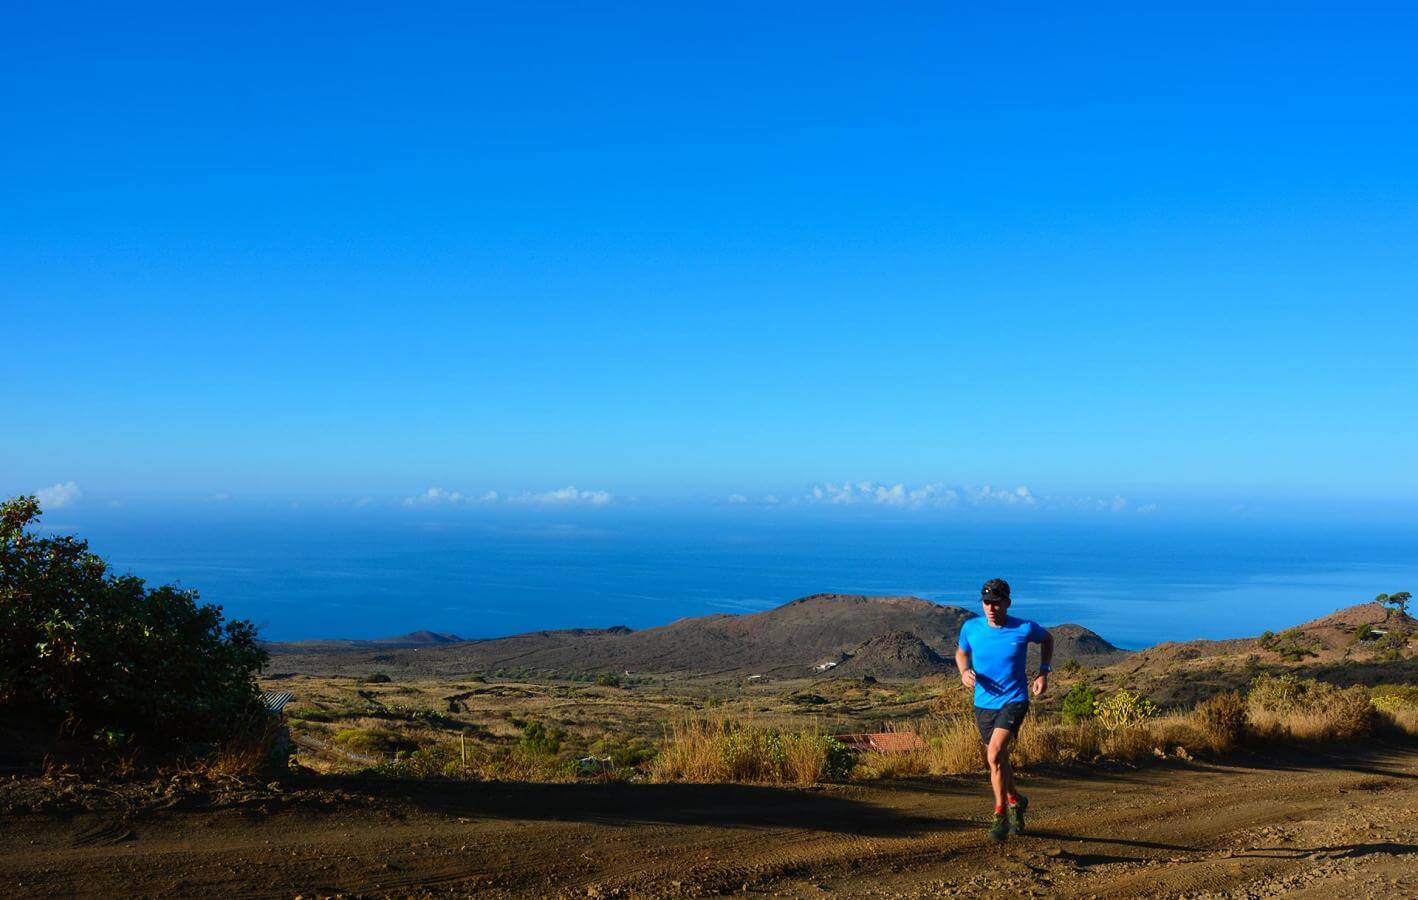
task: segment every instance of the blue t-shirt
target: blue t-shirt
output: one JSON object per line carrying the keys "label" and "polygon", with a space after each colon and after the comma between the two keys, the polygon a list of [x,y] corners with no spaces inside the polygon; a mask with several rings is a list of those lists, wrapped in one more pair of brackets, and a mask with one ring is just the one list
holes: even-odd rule
{"label": "blue t-shirt", "polygon": [[976,679],[974,706],[987,709],[999,709],[1007,704],[1029,700],[1026,669],[1027,644],[1042,643],[1048,634],[1044,628],[1032,621],[1007,616],[1001,627],[991,627],[984,616],[967,620],[960,630],[958,648],[970,655]]}

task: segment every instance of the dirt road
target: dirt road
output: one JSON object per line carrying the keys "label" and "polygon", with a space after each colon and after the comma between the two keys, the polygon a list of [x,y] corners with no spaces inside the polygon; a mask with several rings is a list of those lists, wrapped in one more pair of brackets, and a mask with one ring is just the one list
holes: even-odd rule
{"label": "dirt road", "polygon": [[1032,802],[1031,834],[995,846],[984,833],[989,801],[981,779],[920,779],[800,790],[750,786],[415,784],[297,782],[229,805],[6,814],[0,829],[0,892],[10,896],[326,896],[330,895],[667,896],[746,892],[794,897],[863,896],[920,897],[1005,891],[1038,896],[1418,896],[1418,750],[1391,746],[1363,752],[1332,752],[1228,764],[1170,763],[1135,771],[1034,774],[1022,783]]}

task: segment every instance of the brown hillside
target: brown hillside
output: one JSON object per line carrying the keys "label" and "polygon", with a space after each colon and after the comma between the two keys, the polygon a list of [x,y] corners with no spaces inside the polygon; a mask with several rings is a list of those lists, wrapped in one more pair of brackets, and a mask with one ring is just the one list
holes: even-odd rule
{"label": "brown hillside", "polygon": [[1259,673],[1291,672],[1304,677],[1316,677],[1339,684],[1407,683],[1418,674],[1418,662],[1401,650],[1418,630],[1418,624],[1412,617],[1392,612],[1377,604],[1366,602],[1264,637],[1162,643],[1133,654],[1090,677],[1105,688],[1125,686],[1140,691],[1160,704],[1186,706],[1221,691],[1244,687]]}
{"label": "brown hillside", "polygon": [[[821,662],[839,661],[873,638],[895,632],[908,632],[947,662],[953,655],[960,626],[975,613],[917,598],[816,594],[761,613],[687,618],[666,625],[634,632],[624,628],[547,631],[450,645],[410,648],[359,646],[335,647],[272,645],[272,671],[362,675],[373,669],[417,675],[457,675],[501,669],[570,672],[674,673],[696,675],[768,674],[783,677],[810,675]],[[1075,658],[1095,667],[1113,661],[1121,652],[1090,631],[1074,625],[1053,629],[1059,643],[1058,661]]]}

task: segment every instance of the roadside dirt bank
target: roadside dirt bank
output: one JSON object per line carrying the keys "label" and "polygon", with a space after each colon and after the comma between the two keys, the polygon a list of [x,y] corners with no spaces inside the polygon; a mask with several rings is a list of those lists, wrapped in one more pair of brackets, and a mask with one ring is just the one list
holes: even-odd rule
{"label": "roadside dirt bank", "polygon": [[983,779],[924,779],[795,789],[734,785],[591,785],[395,783],[364,779],[294,778],[287,783],[194,798],[181,792],[143,802],[117,792],[110,800],[25,805],[25,784],[0,785],[0,892],[8,896],[321,896],[654,897],[747,893],[793,897],[856,896],[921,897],[995,893],[1066,897],[1207,896],[1418,897],[1418,748],[1383,746],[1240,760],[1228,764],[1170,763],[1140,770],[1032,773],[1021,784],[1031,799],[1030,834],[996,846],[983,831],[990,806]]}

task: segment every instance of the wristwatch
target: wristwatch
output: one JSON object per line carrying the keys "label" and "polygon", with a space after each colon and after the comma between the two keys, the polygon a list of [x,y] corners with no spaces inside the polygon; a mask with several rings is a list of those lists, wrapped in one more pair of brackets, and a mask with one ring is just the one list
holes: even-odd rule
{"label": "wristwatch", "polygon": [[1051,672],[1052,668],[1051,665],[1040,663],[1038,670],[1040,674],[1045,674]]}

